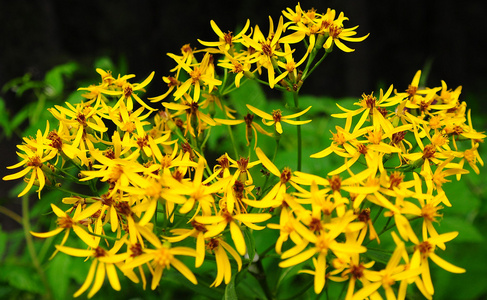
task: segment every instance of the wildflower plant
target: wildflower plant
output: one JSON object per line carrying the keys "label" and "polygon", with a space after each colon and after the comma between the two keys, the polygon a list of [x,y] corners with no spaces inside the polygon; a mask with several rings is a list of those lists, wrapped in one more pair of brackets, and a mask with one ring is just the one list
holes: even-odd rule
{"label": "wildflower plant", "polygon": [[[77,102],[49,108],[58,125],[48,122],[45,131],[39,129],[34,137],[25,137],[17,152],[21,160],[8,168],[16,171],[3,180],[23,179],[27,184],[18,197],[35,188],[40,199],[46,190],[59,189],[65,195],[57,202],[51,204],[55,226],[44,232],[30,232],[40,239],[59,235],[53,255],[67,255],[84,259],[90,266],[84,282],[74,296],[87,292],[88,297],[95,295],[106,281],[115,290],[122,290],[119,277],[124,276],[148,289],[156,289],[167,272],[180,273],[190,285],[206,285],[217,290],[224,285],[226,298],[235,297],[236,286],[252,274],[261,285],[263,294],[270,299],[279,298],[279,285],[285,276],[306,275],[307,282],[300,291],[313,290],[317,295],[336,286],[343,287],[342,299],[404,299],[413,285],[428,299],[434,298],[435,290],[430,270],[432,262],[449,273],[464,273],[465,269],[441,258],[441,253],[459,232],[439,232],[444,208],[452,205],[442,186],[453,180],[459,180],[471,170],[478,174],[483,161],[477,150],[486,136],[473,128],[470,111],[460,98],[461,86],[451,91],[443,81],[439,87],[428,88],[420,85],[421,70],[415,74],[410,86],[365,94],[351,107],[337,106],[341,112],[330,115],[340,123],[330,135],[312,137],[320,151],[304,155],[302,129],[323,117],[313,106],[300,107],[300,90],[307,79],[333,51],[353,52],[353,43],[364,41],[369,34],[357,36],[357,27],[346,28],[348,18],[332,9],[320,14],[312,9],[305,11],[298,5],[283,11],[277,22],[270,17],[268,32],[248,21],[237,34],[222,31],[214,21],[209,22],[215,33],[215,41],[200,41],[200,47],[184,45],[178,54],[168,53],[175,66],[158,81],[153,73],[140,79],[134,75],[112,74],[109,70],[97,69],[100,83],[78,88],[83,92]],[[240,103],[231,96],[246,86],[257,83],[282,92],[291,103]],[[284,143],[293,145],[295,152],[283,168],[276,163]],[[145,95],[147,86],[167,84],[167,92],[160,96]],[[265,275],[279,270],[283,270],[279,283],[271,288]],[[322,161],[337,160],[341,163],[332,168]],[[257,243],[265,241],[266,249]]]}

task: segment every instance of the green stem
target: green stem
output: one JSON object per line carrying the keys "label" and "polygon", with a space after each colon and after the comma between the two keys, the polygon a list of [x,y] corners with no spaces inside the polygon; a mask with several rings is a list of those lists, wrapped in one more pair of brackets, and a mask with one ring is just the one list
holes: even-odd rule
{"label": "green stem", "polygon": [[233,132],[231,128],[231,125],[227,125],[227,127],[232,144],[234,152],[235,158],[237,160],[239,159],[238,148],[237,150],[236,143],[234,137]]}
{"label": "green stem", "polygon": [[23,224],[22,221],[22,217],[13,211],[5,207],[1,206],[0,207],[0,213],[2,213],[7,216],[21,225]]}
{"label": "green stem", "polygon": [[79,196],[83,198],[90,198],[95,196],[100,196],[99,193],[95,193],[94,195],[89,195],[83,194],[69,190],[63,188],[59,186],[51,187],[53,186],[45,186],[50,190],[58,190],[63,192],[67,194]]}
{"label": "green stem", "polygon": [[249,273],[254,276],[259,283],[263,290],[267,298],[267,299],[271,300],[276,299],[275,295],[271,290],[268,285],[267,278],[261,259],[259,258],[256,262],[252,264],[252,265],[256,267],[256,271],[254,268],[249,268]]}
{"label": "green stem", "polygon": [[313,286],[314,282],[313,280],[308,280],[306,284],[300,286],[300,288],[298,291],[298,292],[291,296],[286,298],[282,298],[285,300],[292,300],[301,298],[305,292]]}
{"label": "green stem", "polygon": [[[298,124],[297,127],[297,170],[301,172],[302,160],[302,140],[301,129],[301,125]],[[293,94],[294,103],[296,110],[299,110],[299,96],[297,91],[296,90]],[[300,121],[300,117],[296,117],[297,121]]]}
{"label": "green stem", "polygon": [[30,229],[29,212],[29,201],[28,196],[24,195],[22,198],[22,222],[26,241],[29,254],[31,258],[33,265],[37,272],[39,276],[46,291],[44,295],[44,299],[52,299],[52,294],[51,289],[49,283],[37,257],[32,236],[30,235],[31,227]]}
{"label": "green stem", "polygon": [[91,235],[105,239],[112,240],[112,241],[116,241],[120,240],[120,238],[112,237],[100,234],[98,234],[90,232],[89,234]]}
{"label": "green stem", "polygon": [[303,74],[302,79],[303,81],[318,67],[322,62],[328,54],[330,52],[325,52],[325,53],[320,59],[312,68],[309,72],[306,72],[306,74]]}
{"label": "green stem", "polygon": [[385,207],[381,206],[378,213],[377,214],[374,219],[372,223],[375,224],[376,224],[377,219],[378,219],[382,212],[384,208]]}
{"label": "green stem", "polygon": [[[287,89],[282,87],[278,85],[274,85],[274,89],[281,90],[279,91],[287,92]],[[260,83],[265,85],[269,86],[269,83],[265,81],[261,80],[257,78],[253,79]]]}
{"label": "green stem", "polygon": [[[267,184],[270,176],[268,174],[265,179],[264,184],[263,183],[262,188],[259,193],[259,199],[261,199],[261,196],[265,194],[265,189],[267,188]],[[279,139],[276,139],[276,145],[274,153],[272,159],[273,164],[276,158],[279,147]]]}

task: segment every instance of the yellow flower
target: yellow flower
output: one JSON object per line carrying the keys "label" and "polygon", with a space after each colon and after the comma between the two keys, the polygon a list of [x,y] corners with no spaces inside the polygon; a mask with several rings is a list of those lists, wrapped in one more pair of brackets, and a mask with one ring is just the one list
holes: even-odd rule
{"label": "yellow flower", "polygon": [[145,154],[146,157],[151,158],[153,162],[163,162],[163,156],[159,145],[170,145],[175,143],[177,141],[169,141],[170,133],[166,133],[166,134],[160,137],[154,139],[153,137],[144,130],[142,126],[137,126],[137,133],[133,132],[132,134],[126,133],[123,138],[122,144],[127,150],[135,148],[140,150],[141,153]]}
{"label": "yellow flower", "polygon": [[196,207],[196,211],[195,214],[201,210],[204,215],[210,215],[215,202],[214,199],[214,194],[221,192],[231,179],[231,177],[224,178],[210,185],[207,185],[203,178],[206,162],[203,157],[200,157],[195,171],[193,180],[189,182],[179,182],[171,176],[165,176],[166,186],[171,188],[161,195],[166,200],[175,203],[182,204],[180,208],[179,212],[183,214],[189,213],[192,209]]}
{"label": "yellow flower", "polygon": [[421,70],[418,70],[413,78],[413,79],[409,85],[408,84],[408,89],[403,93],[396,93],[397,96],[407,97],[407,103],[410,104],[417,104],[421,103],[424,99],[425,98],[421,95],[426,95],[426,96],[435,94],[437,91],[441,90],[441,86],[433,89],[423,89],[419,87],[419,85],[421,74]]}
{"label": "yellow flower", "polygon": [[204,234],[207,230],[204,224],[199,223],[194,220],[191,223],[194,229],[175,229],[171,230],[171,233],[178,235],[174,237],[163,237],[170,242],[175,242],[180,241],[189,236],[193,236],[197,239],[196,244],[196,254],[195,267],[200,267],[203,263],[207,251],[214,254],[217,266],[217,275],[214,282],[212,283],[210,287],[215,286],[219,286],[224,279],[226,284],[228,284],[231,278],[231,266],[226,251],[234,258],[238,266],[238,271],[240,271],[242,266],[242,261],[240,255],[227,243],[226,243],[222,237],[215,237],[205,238]]}
{"label": "yellow flower", "polygon": [[262,121],[266,126],[270,126],[274,125],[275,129],[278,134],[283,134],[282,126],[281,122],[283,122],[294,125],[300,125],[305,124],[311,122],[311,120],[300,121],[290,120],[296,118],[306,113],[311,107],[311,106],[300,112],[286,116],[282,116],[282,112],[278,109],[273,111],[272,115],[264,112],[246,103],[247,108],[255,114],[262,118]]}
{"label": "yellow flower", "polygon": [[[355,127],[354,131],[350,132],[351,126],[351,118],[347,118],[345,128],[338,126],[335,127],[336,133],[331,132],[332,136],[332,143],[328,147],[321,151],[311,155],[310,157],[315,158],[320,158],[325,157],[332,153],[334,153],[345,158],[354,157],[357,151],[353,150],[353,145],[356,144],[360,145],[357,140],[358,137],[364,135],[368,128],[361,128]],[[359,153],[361,148],[357,146]],[[357,160],[359,156],[358,154]]]}
{"label": "yellow flower", "polygon": [[[387,300],[398,299],[404,299],[406,295],[406,289],[408,284],[407,280],[415,277],[420,274],[420,268],[412,268],[410,269],[400,264],[402,255],[407,255],[404,243],[400,242],[396,247],[385,268],[382,270],[374,272],[370,272],[367,277],[373,282],[364,283],[364,287],[355,293],[353,295],[352,300],[358,300],[365,299],[370,296],[371,300],[374,297],[380,297],[376,291],[381,287],[384,289]],[[400,281],[400,286],[396,296],[394,289],[392,287],[398,281]]]}
{"label": "yellow flower", "polygon": [[[351,300],[355,290],[356,281],[360,281],[364,287],[368,286],[370,283],[369,279],[376,277],[373,274],[374,271],[370,270],[376,262],[372,261],[365,262],[361,260],[358,253],[354,253],[350,255],[343,258],[337,258],[332,261],[332,264],[335,270],[330,272],[330,276],[328,278],[331,280],[339,282],[348,280],[348,284],[347,293],[344,299]],[[341,273],[339,277],[333,275],[337,274]]]}
{"label": "yellow flower", "polygon": [[157,102],[162,100],[166,98],[173,90],[181,85],[181,82],[174,77],[170,76],[163,76],[163,81],[167,84],[168,88],[169,88],[167,92],[161,95],[156,97],[152,97],[148,98],[151,102]]}
{"label": "yellow flower", "polygon": [[293,56],[294,51],[292,51],[290,47],[288,43],[284,44],[285,53],[284,57],[287,62],[279,61],[277,62],[278,66],[284,69],[284,70],[279,76],[274,79],[274,85],[278,83],[288,75],[293,85],[297,83],[298,79],[297,67],[299,67],[306,59],[309,52],[306,52],[304,56],[296,63]]}
{"label": "yellow flower", "polygon": [[28,184],[18,196],[20,197],[26,194],[32,187],[35,183],[39,186],[38,195],[40,199],[40,193],[46,184],[46,181],[49,185],[50,182],[46,176],[45,172],[50,169],[46,166],[44,164],[56,156],[57,151],[45,151],[52,147],[44,146],[45,142],[44,141],[46,137],[38,129],[36,136],[36,143],[38,147],[33,149],[27,145],[20,145],[17,147],[25,153],[17,152],[17,155],[22,159],[19,163],[6,167],[9,169],[24,167],[24,169],[16,173],[2,177],[3,180],[13,180],[24,177],[26,181],[29,172],[31,177],[28,180]]}
{"label": "yellow flower", "polygon": [[[477,162],[479,162],[483,167],[483,161],[480,156],[478,152],[479,143],[471,143],[473,144],[472,148],[464,150],[460,155],[461,159],[459,163],[459,167],[462,169],[466,161],[473,170],[477,174],[481,173],[480,172],[479,167],[478,169]],[[457,179],[460,178],[461,174],[462,173],[458,173],[457,175]]]}
{"label": "yellow flower", "polygon": [[141,174],[148,176],[154,176],[153,171],[157,170],[160,166],[154,165],[147,168],[135,161],[138,157],[137,152],[131,153],[133,154],[126,158],[114,158],[112,159],[104,155],[98,150],[91,152],[92,157],[102,164],[100,165],[97,164],[92,167],[100,170],[88,171],[81,171],[81,174],[85,176],[79,180],[82,181],[87,181],[98,177],[103,182],[107,182],[111,184],[110,189],[110,198],[117,192],[126,187],[132,186],[141,187],[147,187],[148,183],[147,179],[140,175]]}
{"label": "yellow flower", "polygon": [[[91,140],[86,136],[92,131],[102,133],[106,132],[108,129],[105,125],[100,117],[101,113],[98,106],[93,107],[85,103],[76,104],[76,107],[66,101],[67,108],[61,106],[55,105],[55,109],[48,109],[54,117],[64,124],[76,136],[71,146],[78,148],[80,145],[81,140],[88,141],[92,144]],[[97,136],[89,134],[95,138]]]}
{"label": "yellow flower", "polygon": [[270,29],[267,38],[263,35],[258,26],[254,30],[252,39],[246,35],[242,36],[244,40],[243,44],[254,49],[256,54],[255,58],[252,59],[252,62],[258,62],[258,67],[262,66],[267,69],[269,86],[273,89],[275,82],[275,69],[277,65],[277,57],[285,55],[283,52],[279,51],[280,47],[279,43],[296,43],[301,41],[305,35],[303,32],[297,32],[281,38],[283,31],[283,19],[281,15],[276,29],[274,32],[274,26],[272,18],[269,15]]}
{"label": "yellow flower", "polygon": [[210,72],[213,68],[213,61],[212,56],[206,52],[201,62],[197,65],[186,63],[172,53],[167,54],[176,61],[178,65],[188,73],[190,77],[177,88],[173,95],[175,100],[177,100],[190,91],[191,86],[194,86],[192,101],[198,102],[203,84],[208,87],[208,91],[210,94],[214,87],[222,84],[222,81],[214,78],[214,74]]}
{"label": "yellow flower", "polygon": [[290,184],[294,187],[299,190],[300,189],[298,185],[297,177],[293,176],[291,169],[288,167],[286,167],[281,171],[274,165],[259,147],[257,147],[255,152],[262,164],[272,175],[276,176],[279,180],[269,192],[260,200],[256,200],[242,199],[245,203],[253,207],[262,208],[277,207],[281,205],[283,201],[287,189],[287,185]]}
{"label": "yellow flower", "polygon": [[171,110],[177,110],[183,113],[186,113],[186,128],[185,135],[189,131],[191,135],[196,136],[195,131],[193,125],[196,121],[198,122],[197,133],[198,135],[205,129],[207,125],[214,126],[217,124],[211,117],[204,113],[199,109],[202,105],[195,101],[191,102],[192,101],[183,101],[183,104],[173,103],[166,103],[168,102],[163,103],[163,106]]}
{"label": "yellow flower", "polygon": [[[356,217],[350,209],[343,217],[339,218],[334,222],[327,224],[328,231],[324,230],[320,230],[315,233],[297,221],[293,222],[294,227],[303,238],[303,242],[288,250],[281,255],[283,261],[279,263],[280,268],[285,268],[293,266],[303,262],[317,255],[315,266],[316,270],[314,274],[314,289],[317,294],[321,292],[325,284],[325,278],[328,251],[330,250],[337,256],[341,254],[363,253],[366,252],[366,248],[351,241],[341,243],[336,240],[339,235],[345,232],[346,228]],[[306,248],[310,242],[315,245],[307,249]]]}
{"label": "yellow flower", "polygon": [[196,257],[196,252],[194,249],[186,247],[172,247],[169,242],[162,243],[160,239],[151,231],[145,227],[140,227],[139,231],[143,237],[156,248],[144,248],[143,253],[124,265],[122,268],[123,271],[127,270],[131,270],[146,263],[151,262],[151,266],[153,267],[153,275],[151,287],[154,290],[159,284],[164,270],[173,267],[177,270],[193,284],[197,284],[197,279],[190,269],[182,262],[175,257],[180,255]]}
{"label": "yellow flower", "polygon": [[[82,226],[87,226],[92,222],[88,219],[92,216],[101,208],[102,204],[101,202],[96,202],[85,208],[83,210],[81,205],[77,205],[76,209],[72,218],[68,213],[67,213],[58,208],[55,204],[51,203],[51,208],[57,217],[57,228],[48,232],[38,233],[30,231],[33,236],[40,238],[46,238],[54,236],[65,230],[65,234],[59,246],[63,246],[67,239],[71,230],[72,229],[81,240],[91,247],[95,245],[93,238]],[[52,254],[51,259],[59,251],[57,250]]]}
{"label": "yellow flower", "polygon": [[164,239],[171,243],[174,243],[182,241],[189,237],[196,238],[196,252],[195,267],[198,268],[203,264],[205,257],[206,252],[205,249],[205,240],[204,233],[208,231],[205,225],[197,222],[193,219],[190,223],[193,228],[192,229],[180,228],[171,229],[170,233],[175,236],[163,236]]}
{"label": "yellow flower", "polygon": [[[46,137],[45,142],[49,141],[48,144],[52,149],[52,151],[56,152],[62,156],[66,159],[71,159],[75,162],[75,158],[79,155],[79,149],[70,144],[72,141],[72,136],[69,134],[69,130],[64,126],[61,121],[57,130],[55,129],[49,132]],[[46,132],[48,131],[49,127],[49,123],[47,123]]]}
{"label": "yellow flower", "polygon": [[442,250],[446,249],[444,243],[454,239],[458,234],[458,232],[449,232],[433,237],[427,238],[427,236],[423,236],[423,242],[419,243],[416,243],[415,250],[411,259],[411,268],[421,268],[421,277],[427,292],[432,295],[434,294],[434,288],[431,279],[429,263],[429,258],[440,267],[451,273],[463,273],[467,270],[456,266],[446,261],[434,253],[437,246]]}
{"label": "yellow flower", "polygon": [[231,31],[226,32],[228,33],[223,33],[217,25],[213,20],[210,21],[210,25],[219,38],[219,42],[208,42],[202,41],[198,39],[199,42],[205,46],[212,47],[218,47],[220,53],[228,52],[233,53],[234,43],[239,43],[243,40],[242,36],[246,33],[251,22],[247,19],[246,23],[241,31],[237,35],[233,36]]}
{"label": "yellow flower", "polygon": [[282,13],[283,16],[290,20],[290,21],[283,24],[283,26],[285,29],[290,25],[299,23],[307,20],[304,16],[303,11],[299,3],[295,6],[295,11],[294,11],[290,8],[286,8],[286,10],[283,10]]}
{"label": "yellow flower", "polygon": [[328,29],[328,33],[329,35],[323,46],[327,51],[333,46],[333,44],[337,46],[341,51],[347,52],[352,52],[355,50],[350,48],[341,42],[341,40],[352,42],[360,42],[366,39],[370,35],[368,34],[362,37],[351,37],[356,35],[355,29],[359,27],[357,26],[350,28],[345,28],[340,24],[333,23],[335,24],[330,25]]}
{"label": "yellow flower", "polygon": [[135,111],[129,111],[126,106],[124,102],[121,102],[118,108],[114,109],[107,108],[107,112],[110,119],[121,131],[130,133],[134,132],[137,128],[141,127],[150,123],[149,121],[143,121],[148,118],[151,113],[150,111],[142,116],[142,114],[144,111],[144,107],[141,107]]}
{"label": "yellow flower", "polygon": [[261,230],[265,228],[252,223],[256,223],[263,222],[271,218],[271,215],[267,213],[256,214],[242,213],[234,213],[232,214],[225,209],[221,209],[218,215],[200,216],[196,216],[195,220],[199,223],[205,224],[208,231],[204,233],[205,238],[213,237],[222,233],[228,225],[229,226],[232,239],[238,252],[243,256],[246,252],[246,247],[244,238],[238,223],[242,222],[247,227],[256,230]]}
{"label": "yellow flower", "polygon": [[135,92],[142,90],[148,85],[154,76],[155,72],[153,71],[144,81],[140,83],[136,83],[132,84],[128,82],[123,83],[120,90],[110,90],[106,89],[101,92],[105,94],[116,96],[121,95],[121,97],[113,108],[117,108],[121,102],[126,101],[127,110],[132,111],[133,109],[133,102],[132,98],[134,99],[141,105],[145,108],[151,111],[157,110],[147,105]]}
{"label": "yellow flower", "polygon": [[332,117],[339,118],[349,118],[361,114],[360,120],[357,123],[354,130],[355,131],[359,128],[361,128],[365,121],[371,117],[371,123],[375,126],[380,126],[387,131],[391,131],[393,127],[390,121],[386,117],[388,111],[384,108],[395,105],[401,102],[405,98],[398,96],[390,97],[394,86],[391,85],[384,95],[383,89],[380,89],[380,95],[378,100],[372,93],[370,95],[362,94],[362,100],[353,104],[362,107],[356,110],[351,110],[344,108],[337,103],[336,105],[345,113],[332,114]]}
{"label": "yellow flower", "polygon": [[108,277],[110,284],[114,290],[120,291],[121,287],[115,266],[120,267],[121,263],[130,256],[129,252],[116,254],[125,243],[125,237],[116,242],[110,250],[106,250],[98,245],[98,243],[88,250],[74,248],[63,246],[55,246],[58,250],[69,255],[77,257],[85,257],[92,258],[92,262],[85,281],[78,291],[74,293],[74,297],[78,297],[88,289],[93,282],[91,290],[88,294],[88,298],[90,298],[97,293],[104,283],[105,275]]}
{"label": "yellow flower", "polygon": [[234,82],[236,88],[240,87],[241,79],[245,76],[249,78],[253,78],[254,76],[252,72],[250,71],[251,67],[251,62],[248,55],[246,53],[242,53],[241,55],[233,57],[227,52],[225,52],[225,59],[220,61],[217,65],[230,70],[231,73],[236,73]]}
{"label": "yellow flower", "polygon": [[295,229],[293,225],[294,222],[289,219],[294,219],[294,215],[292,211],[287,209],[283,207],[280,214],[279,224],[267,224],[267,227],[280,230],[280,234],[275,244],[275,249],[277,254],[282,254],[282,246],[290,237],[294,244],[300,244],[304,241],[302,239]]}
{"label": "yellow flower", "polygon": [[243,120],[225,119],[221,119],[215,118],[214,120],[220,124],[231,125],[236,125],[240,124],[245,123],[246,127],[245,136],[246,136],[247,146],[249,146],[252,140],[255,136],[254,149],[255,149],[257,145],[258,136],[257,131],[267,136],[272,136],[272,134],[266,131],[258,124],[254,120],[254,114],[249,113],[244,116]]}
{"label": "yellow flower", "polygon": [[232,276],[230,262],[228,258],[227,251],[234,258],[237,263],[237,271],[240,271],[242,266],[242,260],[238,254],[229,244],[224,241],[222,237],[213,237],[208,240],[206,247],[209,251],[213,252],[215,256],[217,267],[217,275],[214,282],[209,287],[216,287],[220,285],[224,279],[225,284],[229,284]]}

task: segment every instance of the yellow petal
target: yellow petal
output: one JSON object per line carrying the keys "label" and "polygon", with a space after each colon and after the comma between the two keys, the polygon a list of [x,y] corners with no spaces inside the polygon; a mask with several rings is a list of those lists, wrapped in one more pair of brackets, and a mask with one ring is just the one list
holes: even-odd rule
{"label": "yellow petal", "polygon": [[54,204],[51,203],[51,207],[53,211],[58,217],[63,218],[61,217],[65,217],[68,215]]}
{"label": "yellow petal", "polygon": [[98,261],[94,260],[91,265],[85,281],[78,291],[75,292],[73,296],[76,298],[86,291],[91,284],[92,283],[96,268],[97,264],[97,262]]}
{"label": "yellow petal", "polygon": [[242,233],[238,225],[234,222],[230,222],[230,230],[232,239],[234,242],[236,248],[240,255],[245,255],[246,251],[246,246],[244,238]]}
{"label": "yellow petal", "polygon": [[24,176],[30,171],[34,168],[31,167],[28,167],[16,173],[9,175],[3,177],[2,179],[6,181],[9,180],[14,180],[20,178]]}
{"label": "yellow petal", "polygon": [[92,216],[94,214],[99,210],[102,206],[103,205],[101,201],[99,201],[92,204],[81,212],[82,213],[77,214],[76,213],[72,220],[75,220],[77,222]]}
{"label": "yellow petal", "polygon": [[462,273],[466,272],[466,270],[460,267],[458,267],[446,261],[434,253],[429,253],[429,258],[439,266],[449,272],[454,273]]}
{"label": "yellow petal", "polygon": [[269,120],[273,120],[273,118],[270,114],[263,112],[263,111],[256,108],[248,104],[246,104],[247,108],[255,114],[264,119]]}
{"label": "yellow petal", "polygon": [[149,207],[145,210],[145,214],[144,215],[140,220],[138,224],[141,226],[145,226],[148,222],[150,222],[156,210],[158,201],[153,199],[154,200],[150,200]]}
{"label": "yellow petal", "polygon": [[27,193],[32,187],[35,181],[36,177],[35,175],[34,177],[34,173],[32,173],[27,185],[18,196],[19,197],[21,197]]}
{"label": "yellow petal", "polygon": [[59,233],[65,229],[63,228],[57,228],[51,231],[42,233],[38,233],[30,231],[30,235],[31,234],[36,237],[41,238],[46,238],[57,235]]}
{"label": "yellow petal", "polygon": [[92,250],[83,249],[71,248],[73,247],[60,246],[56,245],[56,248],[60,251],[71,256],[80,257],[89,257],[93,255],[94,251]]}
{"label": "yellow petal", "polygon": [[107,265],[106,263],[106,270],[109,281],[111,285],[114,290],[119,291],[121,290],[121,286],[119,280],[116,270],[115,266],[112,264],[108,263]]}
{"label": "yellow petal", "polygon": [[334,42],[337,47],[341,50],[345,52],[351,52],[355,51],[354,49],[350,48],[344,44],[338,39],[334,39]]}
{"label": "yellow petal", "polygon": [[285,268],[296,265],[305,261],[312,257],[316,254],[316,249],[312,248],[305,251],[286,260],[279,263],[279,267],[284,268]]}
{"label": "yellow petal", "polygon": [[262,150],[258,147],[257,147],[255,152],[259,159],[266,168],[274,175],[280,178],[281,174],[278,169],[267,157]]}
{"label": "yellow petal", "polygon": [[382,284],[382,282],[373,282],[375,283],[371,283],[365,286],[360,290],[353,295],[352,300],[361,300],[365,299],[377,290]]}
{"label": "yellow petal", "polygon": [[237,263],[238,269],[238,271],[240,271],[242,266],[242,262],[241,258],[235,249],[234,249],[227,243],[223,241],[220,242],[220,243],[223,248],[230,253]]}
{"label": "yellow petal", "polygon": [[171,265],[176,269],[191,282],[196,285],[197,284],[197,280],[195,276],[187,266],[177,259],[174,258],[171,262]]}
{"label": "yellow petal", "polygon": [[258,214],[256,213],[250,213],[248,214],[241,214],[234,216],[234,219],[236,219],[243,222],[255,223],[258,222],[263,222],[271,218],[272,216],[271,214],[265,213]]}
{"label": "yellow petal", "polygon": [[309,107],[302,111],[297,113],[293,114],[283,117],[285,119],[290,119],[298,117],[304,114],[311,109],[312,106],[309,106]]}
{"label": "yellow petal", "polygon": [[322,253],[320,253],[317,260],[315,277],[314,280],[314,289],[316,294],[320,294],[325,284],[326,263],[326,254]]}
{"label": "yellow petal", "polygon": [[102,286],[105,278],[105,264],[103,263],[99,263],[97,267],[96,273],[94,281],[92,288],[88,294],[88,298],[90,298],[99,291],[99,290]]}
{"label": "yellow petal", "polygon": [[159,238],[150,230],[145,226],[142,226],[136,225],[136,227],[140,234],[146,239],[153,245],[157,248],[163,247],[162,246],[162,244]]}
{"label": "yellow petal", "polygon": [[84,243],[90,247],[95,248],[97,248],[98,247],[98,243],[95,241],[94,236],[93,236],[88,233],[78,225],[74,225],[73,228],[73,229],[76,234]]}
{"label": "yellow petal", "polygon": [[150,82],[153,78],[155,73],[153,70],[150,75],[142,82],[140,84],[136,84],[136,88],[135,86],[134,90],[139,90],[143,88],[150,83]]}

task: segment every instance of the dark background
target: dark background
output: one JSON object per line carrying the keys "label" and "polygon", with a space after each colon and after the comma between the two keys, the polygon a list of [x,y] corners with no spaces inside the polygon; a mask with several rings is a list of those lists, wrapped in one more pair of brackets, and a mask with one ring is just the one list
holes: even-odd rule
{"label": "dark background", "polygon": [[[88,63],[96,57],[107,55],[116,59],[123,54],[128,58],[130,72],[144,77],[154,70],[160,79],[174,63],[166,56],[167,52],[179,53],[180,47],[186,43],[199,47],[196,39],[215,40],[216,36],[208,23],[212,18],[223,31],[232,30],[250,18],[252,27],[257,24],[266,32],[268,25],[268,15],[272,15],[276,23],[280,12],[287,7],[294,8],[296,2],[279,0],[203,1],[78,1],[35,0],[31,1],[1,1],[0,8],[1,31],[0,68],[0,84],[29,72],[42,79],[46,70],[58,64],[74,60]],[[464,86],[464,93],[480,94],[485,92],[487,62],[484,45],[486,41],[485,6],[482,1],[360,1],[301,1],[301,6],[304,10],[314,7],[320,12],[325,12],[328,6],[344,13],[351,20],[345,22],[346,27],[358,26],[358,37],[370,33],[370,37],[361,43],[347,43],[357,51],[350,54],[335,52],[321,69],[319,75],[312,76],[306,84],[304,92],[339,97],[349,96],[358,97],[364,92],[368,93],[376,89],[378,83],[406,88],[416,71],[431,61],[431,73],[428,80],[431,86],[439,86],[441,79],[445,80],[449,87]],[[9,95],[3,96],[10,100]]]}
{"label": "dark background", "polygon": [[[168,70],[174,66],[174,62],[166,56],[166,52],[179,53],[181,45],[188,43],[201,49],[196,38],[209,41],[217,39],[210,26],[210,19],[214,20],[224,32],[244,24],[248,17],[251,21],[251,26],[259,25],[264,33],[268,31],[268,15],[272,16],[276,23],[282,10],[290,6],[293,10],[297,2],[275,0],[271,1],[255,0],[227,1],[79,1],[32,0],[28,1],[0,1],[0,46],[0,87],[13,78],[31,73],[34,80],[42,80],[46,71],[59,64],[74,61],[92,66],[96,57],[109,56],[116,62],[122,55],[127,58],[130,73],[136,74],[140,81],[154,70],[157,74],[147,94],[153,96],[161,94],[166,88],[160,77],[169,75]],[[485,53],[486,32],[486,10],[483,1],[335,1],[311,1],[301,1],[301,7],[305,10],[314,7],[319,12],[325,12],[328,7],[344,12],[350,20],[345,22],[345,28],[360,25],[357,36],[370,35],[363,43],[346,43],[357,51],[351,53],[333,52],[321,67],[305,84],[302,93],[338,97],[360,97],[363,92],[369,93],[381,86],[393,85],[400,90],[406,89],[416,71],[431,62],[431,71],[427,81],[429,86],[439,86],[443,78],[451,89],[463,84],[462,97],[474,110],[474,115],[485,115],[487,108],[483,105],[487,91],[487,61]],[[20,141],[14,139],[1,146],[0,175],[6,174],[5,167],[16,162],[15,145]],[[8,91],[0,96],[6,101],[8,110],[13,114],[21,108],[24,102]],[[4,195],[14,183],[1,181],[0,192]]]}

